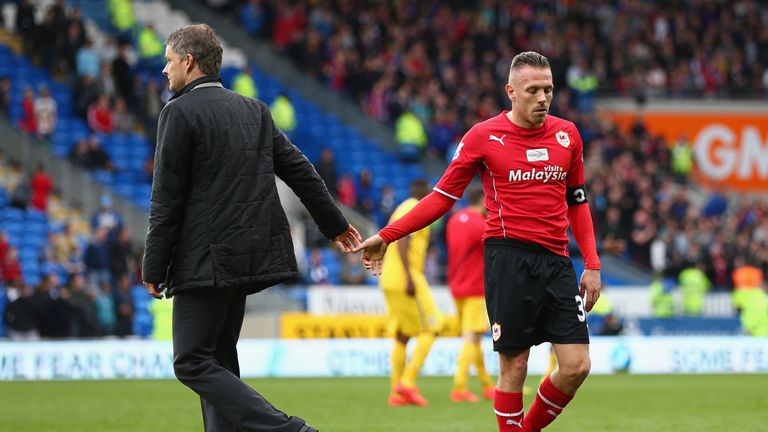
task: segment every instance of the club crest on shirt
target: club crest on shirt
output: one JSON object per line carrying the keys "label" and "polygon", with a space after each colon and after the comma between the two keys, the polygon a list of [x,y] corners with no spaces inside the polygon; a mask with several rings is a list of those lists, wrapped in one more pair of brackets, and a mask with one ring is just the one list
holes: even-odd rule
{"label": "club crest on shirt", "polygon": [[560,145],[566,148],[570,145],[570,139],[568,133],[564,131],[560,131],[555,134],[556,139]]}
{"label": "club crest on shirt", "polygon": [[501,335],[501,328],[500,324],[496,323],[495,322],[492,326],[492,337],[493,341],[497,341],[500,339]]}

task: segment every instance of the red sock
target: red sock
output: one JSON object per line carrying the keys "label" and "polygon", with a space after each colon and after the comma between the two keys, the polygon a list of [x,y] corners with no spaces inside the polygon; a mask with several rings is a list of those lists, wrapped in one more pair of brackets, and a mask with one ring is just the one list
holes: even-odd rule
{"label": "red sock", "polygon": [[516,393],[504,392],[498,389],[495,390],[494,409],[496,416],[499,429],[499,432],[515,432],[522,431],[521,425],[523,418],[523,406],[522,393]]}
{"label": "red sock", "polygon": [[534,401],[523,421],[524,431],[529,432],[538,432],[555,420],[565,407],[569,403],[573,396],[565,394],[554,386],[548,376],[541,384],[538,390]]}

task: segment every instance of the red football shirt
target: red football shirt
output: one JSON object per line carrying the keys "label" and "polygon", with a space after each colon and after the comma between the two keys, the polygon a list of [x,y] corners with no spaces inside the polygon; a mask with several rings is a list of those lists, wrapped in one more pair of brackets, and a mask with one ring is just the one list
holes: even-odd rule
{"label": "red football shirt", "polygon": [[[584,185],[583,144],[574,123],[549,115],[541,127],[533,129],[522,128],[511,122],[504,111],[497,116],[475,125],[466,133],[458,147],[451,163],[434,190],[454,199],[459,199],[474,175],[479,171],[486,196],[485,204],[488,211],[488,216],[484,238],[499,238],[514,239],[538,244],[560,255],[568,256],[568,237],[566,231],[568,227],[566,189]],[[584,201],[585,197],[582,192],[576,201]]]}
{"label": "red football shirt", "polygon": [[451,217],[446,226],[446,237],[448,252],[448,284],[453,296],[459,298],[484,295],[484,254],[483,237],[486,224],[484,216],[473,209],[465,208]]}

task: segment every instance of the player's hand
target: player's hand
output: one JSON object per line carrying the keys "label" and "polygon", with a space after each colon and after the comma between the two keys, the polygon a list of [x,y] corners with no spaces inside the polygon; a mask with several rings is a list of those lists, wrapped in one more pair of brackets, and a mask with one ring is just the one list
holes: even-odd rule
{"label": "player's hand", "polygon": [[162,293],[157,290],[157,284],[150,282],[144,281],[143,284],[146,289],[147,289],[148,293],[148,294],[157,299],[161,299],[163,298]]}
{"label": "player's hand", "polygon": [[406,287],[405,291],[407,295],[411,297],[415,296],[415,284],[409,274],[407,277]]}
{"label": "player's hand", "polygon": [[375,276],[381,275],[381,264],[388,245],[378,234],[370,237],[353,249],[353,252],[363,251],[361,258],[361,260],[365,268],[371,270],[372,274]]}
{"label": "player's hand", "polygon": [[349,253],[355,251],[355,248],[360,245],[362,238],[358,231],[350,224],[346,231],[341,234],[333,239],[332,240],[336,245],[342,252]]}
{"label": "player's hand", "polygon": [[600,270],[592,270],[586,269],[582,274],[580,285],[580,294],[585,300],[585,311],[590,312],[600,295],[601,285]]}

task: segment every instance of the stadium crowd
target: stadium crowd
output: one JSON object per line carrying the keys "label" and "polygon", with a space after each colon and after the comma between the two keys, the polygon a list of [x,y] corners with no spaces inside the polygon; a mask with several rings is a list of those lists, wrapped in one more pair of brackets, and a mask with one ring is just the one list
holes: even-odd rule
{"label": "stadium crowd", "polygon": [[507,103],[504,93],[493,84],[507,79],[510,58],[519,51],[536,50],[550,58],[557,98],[570,97],[581,112],[589,112],[596,93],[640,98],[700,96],[762,98],[768,88],[768,7],[757,1],[717,2],[576,2],[562,1],[516,2],[486,1],[474,3],[437,1],[361,3],[324,0],[309,3],[251,0],[242,2],[237,13],[242,26],[252,35],[269,40],[308,75],[355,99],[370,116],[397,126],[404,113],[411,113],[421,122],[424,136],[417,140],[441,155],[471,125],[494,114]]}

